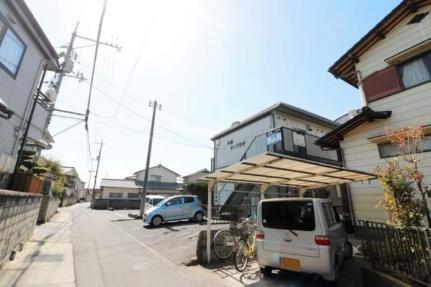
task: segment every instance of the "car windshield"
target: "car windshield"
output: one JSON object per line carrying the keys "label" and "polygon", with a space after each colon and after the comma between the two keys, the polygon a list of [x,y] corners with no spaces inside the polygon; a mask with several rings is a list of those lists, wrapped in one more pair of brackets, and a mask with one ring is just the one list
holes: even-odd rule
{"label": "car windshield", "polygon": [[264,227],[278,229],[309,231],[313,231],[315,228],[315,220],[313,202],[309,201],[275,201],[271,202],[262,202],[262,222]]}

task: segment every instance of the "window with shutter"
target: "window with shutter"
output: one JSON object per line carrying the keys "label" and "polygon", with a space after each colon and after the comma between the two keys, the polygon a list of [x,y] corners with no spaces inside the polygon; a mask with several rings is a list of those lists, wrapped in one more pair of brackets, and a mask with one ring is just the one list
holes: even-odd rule
{"label": "window with shutter", "polygon": [[395,66],[391,66],[373,74],[366,78],[362,82],[363,90],[368,104],[369,103],[401,91],[404,90],[397,70]]}

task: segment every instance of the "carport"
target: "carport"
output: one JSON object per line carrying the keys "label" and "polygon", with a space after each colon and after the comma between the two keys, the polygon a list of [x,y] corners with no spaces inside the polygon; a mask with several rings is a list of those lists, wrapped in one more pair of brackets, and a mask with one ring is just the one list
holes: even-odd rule
{"label": "carport", "polygon": [[340,184],[361,181],[369,181],[376,178],[376,175],[369,173],[345,168],[338,166],[285,155],[271,152],[266,153],[253,157],[227,167],[218,170],[202,178],[208,182],[207,232],[206,243],[207,259],[210,264],[211,246],[211,238],[212,194],[214,186],[219,182],[238,183],[248,183],[260,185],[261,200],[263,199],[266,190],[271,186],[288,186],[298,188],[301,194],[307,190],[336,185],[338,190]]}

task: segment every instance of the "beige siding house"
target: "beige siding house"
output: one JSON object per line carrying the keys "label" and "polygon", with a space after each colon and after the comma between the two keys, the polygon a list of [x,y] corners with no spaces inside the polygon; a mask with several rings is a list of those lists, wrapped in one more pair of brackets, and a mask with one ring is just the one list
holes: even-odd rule
{"label": "beige siding house", "polygon": [[[337,61],[330,69],[331,73],[357,88],[363,103],[364,108],[356,111],[356,115],[338,128],[317,141],[322,147],[333,148],[341,147],[346,167],[371,172],[375,171],[376,166],[385,164],[387,158],[391,157],[391,153],[396,148],[388,142],[387,131],[394,131],[406,126],[426,126],[431,125],[431,60],[431,25],[431,6],[429,1],[402,1],[397,7]],[[379,221],[384,221],[388,218],[386,211],[377,206],[377,199],[382,197],[382,188],[376,179],[370,183],[358,183],[350,184],[350,191],[355,217],[359,219],[365,219]],[[431,185],[431,153],[423,151],[420,155],[422,162],[422,167],[425,174],[425,184]]]}

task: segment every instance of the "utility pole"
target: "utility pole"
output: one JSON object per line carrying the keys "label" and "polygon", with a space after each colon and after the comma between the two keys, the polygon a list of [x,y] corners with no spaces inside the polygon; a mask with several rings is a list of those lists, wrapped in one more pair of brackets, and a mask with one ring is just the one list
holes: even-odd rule
{"label": "utility pole", "polygon": [[102,29],[103,21],[106,9],[107,4],[107,0],[104,0],[104,4],[102,12],[99,23],[98,32],[96,41],[96,45],[94,57],[93,62],[92,73],[90,81],[89,94],[88,98],[86,114],[85,119],[85,128],[88,133],[88,119],[90,111],[90,107],[92,91],[93,84],[94,78],[94,74],[95,72],[97,59],[100,40],[101,33]]}
{"label": "utility pole", "polygon": [[148,179],[151,154],[152,146],[152,141],[153,137],[154,127],[156,112],[157,109],[161,110],[161,105],[158,104],[157,101],[153,101],[155,102],[149,102],[149,107],[153,107],[153,112],[151,125],[149,141],[148,149],[147,154],[146,165],[144,177],[143,188],[141,197],[140,212],[139,217],[142,218],[145,211],[146,196]]}
{"label": "utility pole", "polygon": [[[75,50],[79,48],[84,48],[90,46],[84,46],[75,48],[74,46],[76,38],[95,43],[96,47],[92,76],[91,81],[91,85],[92,85],[94,74],[94,70],[99,47],[101,45],[116,49],[117,51],[121,51],[121,47],[113,43],[107,42],[101,42],[100,39],[101,30],[104,16],[106,10],[107,0],[104,0],[104,4],[102,14],[99,25],[98,35],[96,40],[86,37],[79,35],[77,29],[78,31],[79,22],[76,24],[74,32],[73,32],[69,43],[67,47],[62,47],[67,49],[64,55],[64,60],[58,73],[55,82],[51,84],[57,94],[59,93],[64,77],[68,77],[75,78],[80,82],[87,81],[83,74],[78,72],[76,73],[73,72],[73,62],[76,58]],[[83,116],[87,125],[88,118],[89,114],[89,106],[91,94],[91,87],[90,92],[87,108],[87,110],[85,114],[62,110],[58,110],[54,109],[54,111],[59,111],[63,113],[68,113]]]}
{"label": "utility pole", "polygon": [[89,177],[87,185],[86,194],[86,199],[89,194],[90,190],[90,188],[91,180],[93,171],[91,170],[89,170]]}
{"label": "utility pole", "polygon": [[103,139],[100,144],[99,155],[98,153],[97,162],[96,172],[94,178],[94,182],[92,196],[92,206],[95,198],[95,191],[97,180],[99,168],[101,156],[103,144]]}
{"label": "utility pole", "polygon": [[[64,60],[62,64],[60,69],[58,78],[54,86],[56,93],[58,94],[64,77],[67,72],[72,72],[68,70],[66,72],[66,68],[72,68],[72,54],[74,50],[73,48],[76,36],[77,36],[77,31],[79,24],[79,22],[77,22],[74,32],[72,34],[71,39],[67,48]],[[70,67],[66,66],[70,65]]]}

